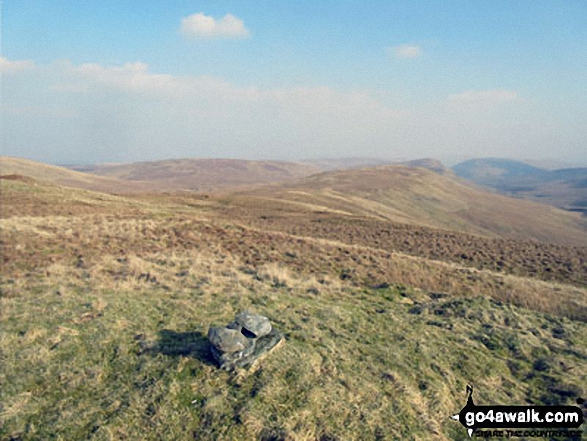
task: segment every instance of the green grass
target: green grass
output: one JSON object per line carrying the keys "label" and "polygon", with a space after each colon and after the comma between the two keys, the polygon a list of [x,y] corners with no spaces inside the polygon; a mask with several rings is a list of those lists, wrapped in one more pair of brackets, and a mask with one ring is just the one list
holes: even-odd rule
{"label": "green grass", "polygon": [[[74,440],[149,439],[264,439],[339,440],[356,439],[467,439],[465,430],[449,417],[465,404],[465,385],[474,384],[477,404],[572,404],[578,396],[586,397],[587,371],[587,324],[533,312],[480,297],[470,298],[451,297],[432,299],[424,292],[397,285],[382,289],[367,289],[294,276],[273,267],[264,272],[242,267],[229,259],[196,257],[190,254],[163,259],[158,255],[144,261],[145,270],[157,275],[158,283],[139,282],[133,272],[113,258],[99,268],[64,267],[47,277],[3,282],[0,349],[2,353],[0,438]],[[215,368],[205,338],[209,326],[227,324],[241,308],[267,315],[287,339],[286,344],[268,356],[254,371],[231,374]],[[174,276],[185,267],[190,270],[186,276]],[[113,280],[113,274],[128,274],[121,280]]]}
{"label": "green grass", "polygon": [[[208,205],[186,206],[183,196],[171,199],[146,196],[130,200],[83,191],[46,187],[42,199],[10,191],[3,197],[12,211],[2,221],[3,257],[0,304],[0,439],[29,440],[189,440],[196,439],[227,440],[468,439],[465,430],[449,417],[464,406],[466,384],[473,384],[477,404],[573,404],[577,397],[586,397],[587,329],[584,313],[585,292],[582,288],[481,271],[361,246],[235,225],[240,218]],[[288,341],[249,372],[228,373],[218,369],[213,362],[206,337],[209,327],[226,324],[243,308],[267,315]]]}

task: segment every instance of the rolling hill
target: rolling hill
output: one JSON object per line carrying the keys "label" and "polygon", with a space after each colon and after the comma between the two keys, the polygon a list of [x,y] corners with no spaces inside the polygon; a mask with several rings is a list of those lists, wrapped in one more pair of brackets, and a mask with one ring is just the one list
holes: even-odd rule
{"label": "rolling hill", "polygon": [[62,167],[50,165],[21,158],[9,157],[0,157],[0,175],[19,175],[33,178],[41,182],[47,182],[63,186],[112,193],[140,193],[170,191],[212,191],[222,188],[243,187],[267,183],[280,182],[310,175],[320,170],[307,164],[272,161],[254,161],[223,159],[192,159],[129,163],[131,164],[105,164]]}
{"label": "rolling hill", "polygon": [[34,179],[42,183],[44,182],[62,186],[111,193],[134,193],[145,192],[150,189],[150,185],[144,182],[119,180],[114,178],[97,176],[43,163],[21,158],[0,156],[0,176],[7,176],[13,175],[26,177]]}
{"label": "rolling hill", "polygon": [[[492,239],[389,221],[393,210],[405,209],[404,219],[419,214],[429,223],[437,216],[450,217],[437,205],[461,184],[452,177],[417,168],[396,166],[328,173],[235,195],[206,197],[193,193],[116,196],[64,187],[13,174],[0,180],[2,203],[2,262],[0,274],[1,439],[237,439],[288,440],[405,439],[466,440],[469,435],[451,416],[465,405],[465,387],[471,383],[480,402],[507,405],[571,405],[586,394],[587,278],[587,248],[501,240],[510,249],[499,257],[491,255]],[[243,308],[265,315],[287,338],[283,346],[250,371],[227,373],[215,366],[206,335],[209,328],[227,322]],[[450,261],[445,254],[427,255],[425,249],[437,249],[441,241],[454,241],[474,260]],[[388,240],[411,241],[423,246],[417,255],[394,251]],[[321,236],[307,225],[324,226],[331,237]],[[538,270],[548,268],[559,276],[548,281]],[[278,222],[290,222],[294,231],[283,231]],[[497,265],[474,268],[484,258]],[[484,192],[476,191],[477,203],[485,203]],[[379,216],[372,209],[391,206]],[[517,271],[518,259],[529,271]]]}
{"label": "rolling hill", "polygon": [[[586,244],[585,221],[578,214],[568,213],[541,204],[500,196],[466,184],[444,168],[440,162],[428,159],[410,162],[406,165],[388,165],[313,173],[317,170],[311,166],[295,163],[231,160],[227,159],[179,160],[97,166],[93,166],[90,173],[77,171],[18,158],[1,157],[0,172],[2,176],[21,176],[52,184],[110,193],[143,193],[174,190],[198,191],[224,189],[224,194],[237,194],[241,202],[248,198],[256,198],[253,206],[264,207],[271,200],[271,209],[280,204],[293,212],[318,211],[365,217],[433,228],[439,228],[486,236],[567,244]],[[581,172],[572,169],[550,172],[558,176],[578,178]],[[248,187],[242,190],[231,190],[238,187]]]}
{"label": "rolling hill", "polygon": [[440,161],[432,158],[425,158],[414,160],[391,160],[380,158],[372,158],[350,157],[348,158],[323,158],[303,160],[302,162],[318,168],[321,171],[328,171],[341,170],[371,167],[385,165],[405,165],[411,167],[420,167],[441,173],[445,173],[449,171]]}
{"label": "rolling hill", "polygon": [[521,198],[529,199],[548,204],[571,211],[587,213],[587,168],[570,168],[549,170],[536,167],[517,161],[495,158],[480,158],[466,161],[456,165],[452,169],[457,175],[483,186],[494,189],[505,194]]}
{"label": "rolling hill", "polygon": [[449,174],[441,174],[425,169],[396,165],[320,173],[295,181],[239,193],[244,205],[264,207],[274,205],[292,213],[323,212],[349,216],[359,216],[433,228],[438,228],[480,235],[510,239],[529,240],[566,244],[587,244],[586,221],[578,214],[570,213],[545,205],[498,195],[470,185]]}
{"label": "rolling hill", "polygon": [[501,182],[506,183],[514,178],[533,176],[543,174],[546,170],[519,161],[502,158],[478,158],[462,162],[452,167],[453,171],[459,176],[473,181],[482,185],[493,186]]}
{"label": "rolling hill", "polygon": [[176,190],[209,191],[221,188],[229,188],[285,181],[310,175],[319,171],[317,167],[300,163],[272,161],[255,161],[231,159],[180,159],[160,161],[73,167],[73,169],[79,170],[99,176],[129,181],[146,181],[155,190]]}

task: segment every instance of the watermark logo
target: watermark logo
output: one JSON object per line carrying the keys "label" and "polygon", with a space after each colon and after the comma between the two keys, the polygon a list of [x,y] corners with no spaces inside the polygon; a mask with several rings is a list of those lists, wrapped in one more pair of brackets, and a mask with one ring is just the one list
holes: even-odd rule
{"label": "watermark logo", "polygon": [[[467,430],[470,437],[474,436],[490,437],[494,436],[507,437],[517,436],[532,437],[556,436],[560,430],[526,430],[522,431],[513,429],[535,429],[539,428],[558,429],[568,429],[579,428],[584,421],[582,409],[576,406],[501,406],[497,405],[485,406],[474,405],[473,396],[473,390],[472,386],[467,386],[468,399],[466,404],[459,413],[452,416],[453,419],[459,421]],[[503,429],[484,432],[480,429]],[[580,430],[572,435],[580,437]],[[571,432],[561,432],[566,436]]]}

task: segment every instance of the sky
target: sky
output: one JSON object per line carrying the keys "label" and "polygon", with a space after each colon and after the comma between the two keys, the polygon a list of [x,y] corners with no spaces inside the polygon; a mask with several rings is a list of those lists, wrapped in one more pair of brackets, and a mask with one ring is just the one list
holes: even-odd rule
{"label": "sky", "polygon": [[583,164],[587,161],[587,2],[583,0],[521,0],[369,1],[243,0],[239,1],[135,0],[0,0],[1,154],[60,164],[143,161],[172,158],[205,157],[293,160],[330,157],[376,157],[392,159],[438,158],[448,163],[474,157],[504,157]]}

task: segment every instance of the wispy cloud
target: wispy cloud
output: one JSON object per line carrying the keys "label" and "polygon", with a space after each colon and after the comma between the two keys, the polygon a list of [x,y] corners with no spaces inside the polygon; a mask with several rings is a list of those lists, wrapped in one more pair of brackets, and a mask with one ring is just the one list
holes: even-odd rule
{"label": "wispy cloud", "polygon": [[[178,157],[199,155],[255,157],[274,157],[278,155],[304,156],[337,154],[339,149],[350,154],[358,149],[369,155],[388,146],[391,139],[403,130],[411,116],[403,110],[389,107],[368,91],[360,90],[340,91],[327,86],[266,88],[255,86],[238,86],[216,77],[187,75],[180,76],[151,72],[146,64],[137,62],[114,66],[91,63],[79,65],[61,60],[40,68],[36,78],[21,78],[6,104],[15,108],[27,103],[40,106],[48,104],[54,112],[51,116],[41,116],[37,109],[30,108],[6,114],[12,152],[27,145],[43,146],[45,153],[36,152],[37,157],[55,155],[71,160],[96,160],[140,158],[153,158],[161,156],[161,146],[165,146],[166,155]],[[43,122],[30,129],[26,112]],[[83,153],[75,150],[81,143],[85,146]],[[55,115],[68,115],[56,122]],[[29,92],[33,83],[36,89],[34,95]]]}
{"label": "wispy cloud", "polygon": [[220,19],[216,19],[203,13],[198,13],[187,16],[181,20],[181,32],[184,36],[205,39],[223,38],[226,39],[239,39],[248,37],[251,33],[245,26],[243,20],[236,17],[231,14],[227,14]]}
{"label": "wispy cloud", "polygon": [[397,58],[409,58],[407,59],[417,58],[421,56],[423,52],[421,47],[417,45],[410,45],[404,44],[406,45],[400,45],[388,48],[388,53],[393,56]]}
{"label": "wispy cloud", "polygon": [[[76,65],[64,59],[45,65],[36,65],[32,74],[12,75],[4,81],[4,101],[0,111],[5,119],[5,154],[22,155],[53,161],[119,161],[198,156],[265,158],[269,157],[354,156],[358,152],[367,156],[421,156],[454,155],[462,153],[507,156],[509,146],[527,147],[533,151],[548,151],[558,140],[560,129],[555,123],[541,117],[533,103],[528,103],[513,89],[467,90],[447,96],[443,100],[407,108],[368,90],[341,90],[326,86],[266,88],[261,85],[240,86],[217,77],[197,75],[174,75],[152,71],[146,63],[136,62],[112,66],[95,63]],[[582,128],[572,134],[578,139],[584,139]]]}
{"label": "wispy cloud", "polygon": [[0,57],[0,73],[10,73],[17,72],[30,69],[34,67],[34,62],[31,60],[19,60],[17,61],[9,60],[3,57]]}
{"label": "wispy cloud", "polygon": [[173,76],[165,74],[156,74],[148,72],[148,66],[140,62],[127,63],[122,66],[106,66],[96,63],[91,63],[83,64],[78,67],[70,66],[69,71],[76,74],[80,77],[99,85],[116,88],[128,92],[168,92],[174,88],[176,80]]}
{"label": "wispy cloud", "polygon": [[450,103],[455,104],[489,106],[517,101],[519,99],[516,91],[501,89],[491,89],[487,90],[469,90],[456,94],[449,95],[448,99]]}

